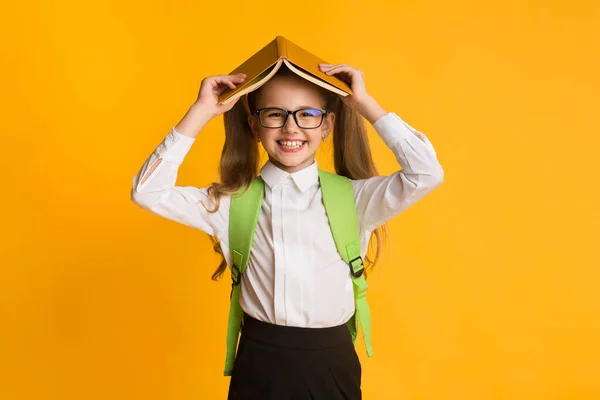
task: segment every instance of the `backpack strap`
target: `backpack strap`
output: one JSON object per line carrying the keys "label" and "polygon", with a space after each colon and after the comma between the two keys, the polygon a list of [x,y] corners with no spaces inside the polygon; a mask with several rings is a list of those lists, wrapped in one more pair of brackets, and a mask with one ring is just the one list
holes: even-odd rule
{"label": "backpack strap", "polygon": [[230,307],[227,332],[227,350],[224,376],[231,376],[236,354],[237,345],[242,322],[243,312],[240,305],[241,278],[247,267],[257,222],[264,194],[264,181],[257,176],[246,192],[244,188],[231,196],[229,228],[229,242],[232,258],[231,276],[232,280],[232,289],[230,299]]}
{"label": "backpack strap", "polygon": [[360,244],[358,220],[351,181],[347,177],[330,173],[319,169],[319,175],[323,200],[334,240],[338,251],[341,257],[349,266],[353,283],[356,312],[347,323],[354,343],[355,342],[358,330],[358,323],[360,323],[368,357],[373,355],[370,326],[371,322],[370,312],[366,298],[367,283],[363,275],[364,269],[363,259],[360,255]]}

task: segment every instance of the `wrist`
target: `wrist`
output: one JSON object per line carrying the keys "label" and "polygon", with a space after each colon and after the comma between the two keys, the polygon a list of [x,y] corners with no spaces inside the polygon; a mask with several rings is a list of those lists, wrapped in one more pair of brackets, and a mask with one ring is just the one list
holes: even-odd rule
{"label": "wrist", "polygon": [[185,136],[195,138],[204,127],[213,117],[213,113],[210,108],[202,104],[194,103],[188,110],[182,119],[175,127],[176,131]]}
{"label": "wrist", "polygon": [[369,96],[367,100],[365,101],[361,111],[361,114],[372,124],[383,115],[387,114],[387,112],[384,108],[380,106],[374,98]]}
{"label": "wrist", "polygon": [[202,103],[194,102],[190,107],[188,111],[191,114],[200,119],[207,119],[209,120],[215,117],[217,113],[214,107],[209,106]]}

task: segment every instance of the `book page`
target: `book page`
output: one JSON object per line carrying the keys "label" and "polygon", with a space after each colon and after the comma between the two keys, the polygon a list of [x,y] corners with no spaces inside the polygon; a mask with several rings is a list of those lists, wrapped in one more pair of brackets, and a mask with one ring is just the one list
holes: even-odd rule
{"label": "book page", "polygon": [[227,104],[232,101],[241,96],[257,89],[264,84],[273,77],[282,64],[284,59],[280,59],[273,65],[275,66],[264,71],[253,80],[244,89],[237,92],[230,97],[221,102],[221,104]]}
{"label": "book page", "polygon": [[285,61],[286,66],[295,73],[305,79],[311,82],[328,90],[343,96],[347,96],[349,94],[344,91],[326,82],[315,76],[295,65],[287,59]]}

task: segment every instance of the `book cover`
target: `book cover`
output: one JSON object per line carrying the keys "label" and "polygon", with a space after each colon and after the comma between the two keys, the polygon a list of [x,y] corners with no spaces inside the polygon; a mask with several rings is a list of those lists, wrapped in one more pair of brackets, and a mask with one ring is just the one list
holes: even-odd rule
{"label": "book cover", "polygon": [[327,62],[281,36],[277,37],[233,70],[229,74],[246,73],[246,79],[234,89],[226,89],[219,97],[219,104],[226,104],[245,94],[257,89],[274,76],[277,71],[284,63],[288,68],[301,77],[315,84],[342,96],[352,95],[352,91],[347,83],[335,76],[328,75],[319,70],[318,64]]}

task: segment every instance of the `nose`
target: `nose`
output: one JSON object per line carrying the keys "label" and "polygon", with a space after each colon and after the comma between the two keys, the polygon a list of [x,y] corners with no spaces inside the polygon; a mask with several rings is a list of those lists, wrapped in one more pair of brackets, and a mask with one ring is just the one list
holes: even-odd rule
{"label": "nose", "polygon": [[285,123],[283,127],[284,130],[290,130],[294,129],[295,130],[299,129],[299,128],[295,121],[294,117],[290,112],[287,116]]}

